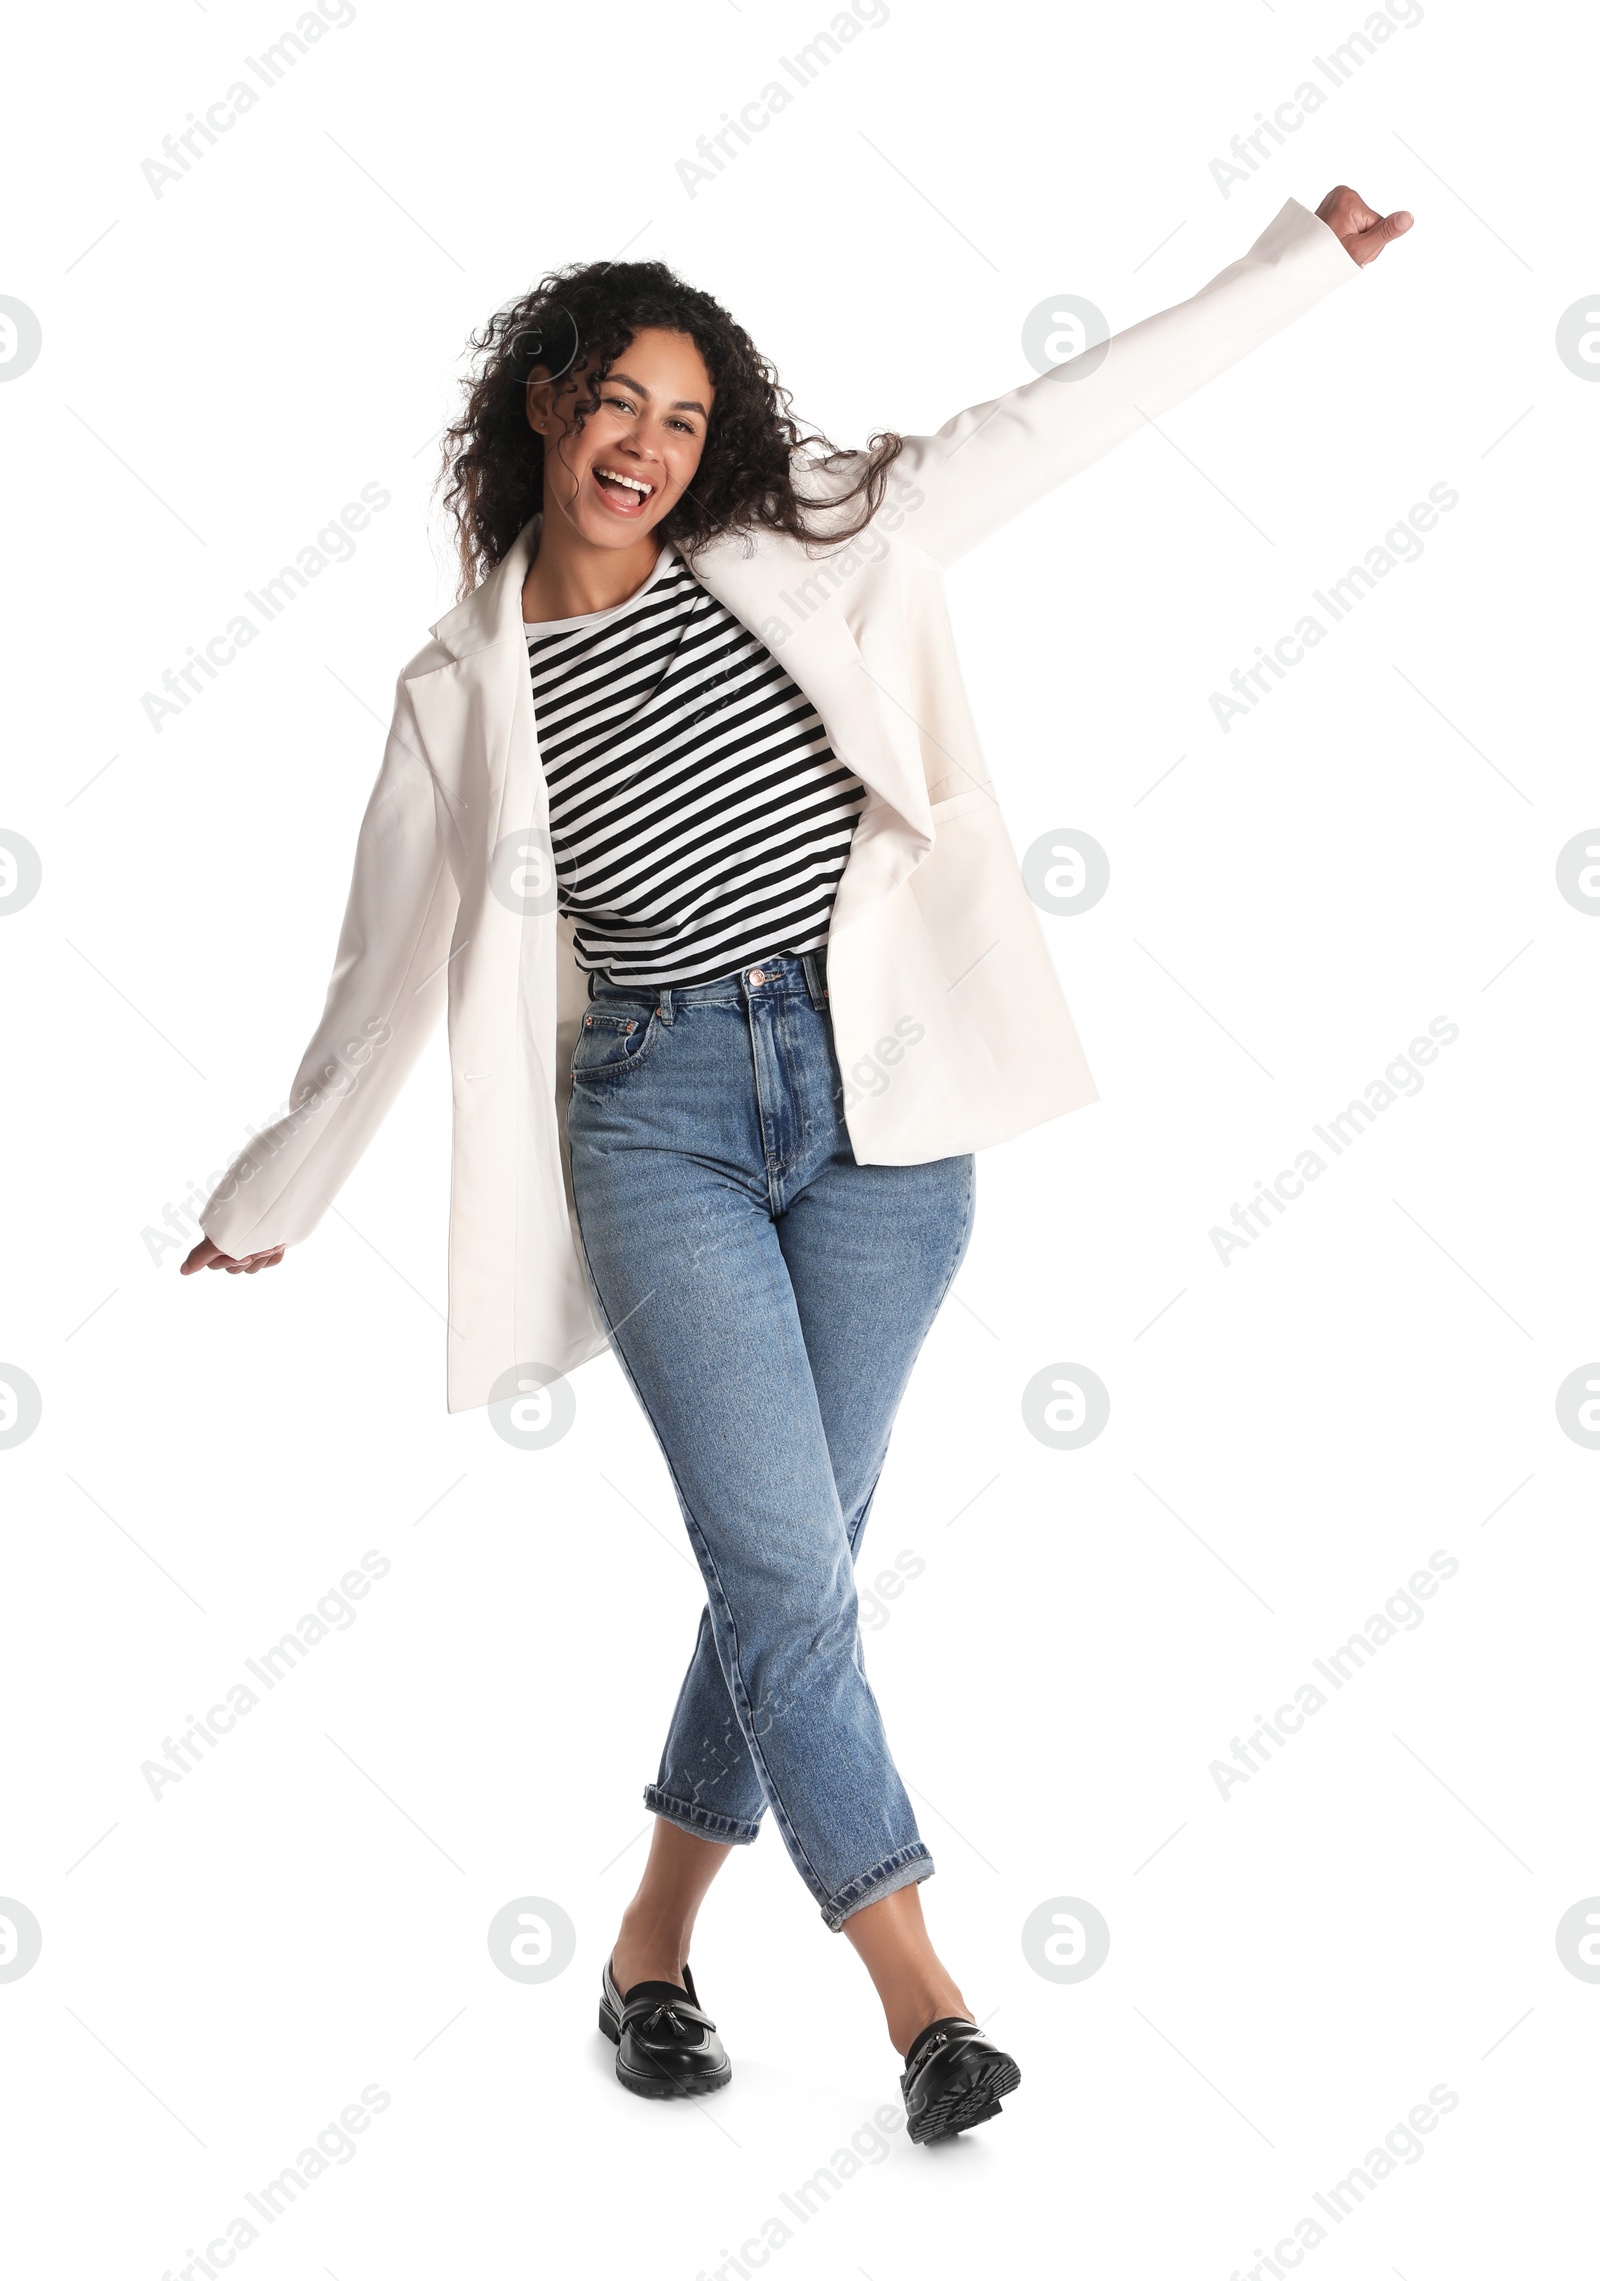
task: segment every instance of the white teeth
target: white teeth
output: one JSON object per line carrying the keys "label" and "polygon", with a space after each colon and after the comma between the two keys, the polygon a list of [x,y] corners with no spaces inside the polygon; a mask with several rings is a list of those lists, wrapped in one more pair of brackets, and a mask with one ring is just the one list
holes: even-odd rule
{"label": "white teeth", "polygon": [[647,497],[653,492],[654,486],[641,480],[625,476],[611,470],[596,470],[597,476],[614,483],[626,486]]}

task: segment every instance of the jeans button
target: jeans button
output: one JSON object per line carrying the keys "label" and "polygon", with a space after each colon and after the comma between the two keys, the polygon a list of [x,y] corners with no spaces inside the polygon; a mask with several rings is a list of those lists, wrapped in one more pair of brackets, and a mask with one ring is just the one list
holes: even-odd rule
{"label": "jeans button", "polygon": [[751,986],[758,987],[764,983],[767,977],[763,968],[756,966],[749,971],[748,980]]}

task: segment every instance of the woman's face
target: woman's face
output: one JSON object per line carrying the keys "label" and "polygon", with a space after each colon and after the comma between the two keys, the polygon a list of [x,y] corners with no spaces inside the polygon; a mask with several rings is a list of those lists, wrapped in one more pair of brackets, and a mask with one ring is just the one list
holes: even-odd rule
{"label": "woman's face", "polygon": [[527,400],[529,424],[545,437],[544,512],[557,512],[590,544],[612,548],[630,545],[667,515],[693,480],[703,450],[712,404],[712,384],[698,349],[689,335],[648,327],[636,333],[601,386],[600,402],[580,429],[571,426],[571,410],[587,368],[581,365],[558,381],[529,381]]}

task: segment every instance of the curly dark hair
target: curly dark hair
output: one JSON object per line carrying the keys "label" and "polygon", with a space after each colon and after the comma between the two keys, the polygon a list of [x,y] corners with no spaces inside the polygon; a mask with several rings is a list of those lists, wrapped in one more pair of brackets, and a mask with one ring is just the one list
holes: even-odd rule
{"label": "curly dark hair", "polygon": [[[715,392],[704,448],[694,481],[657,528],[688,557],[716,535],[765,527],[810,542],[824,535],[806,512],[826,506],[829,544],[855,536],[877,511],[903,438],[892,432],[875,433],[864,455],[840,451],[821,435],[800,430],[774,368],[723,306],[657,261],[575,264],[549,273],[528,293],[500,310],[467,343],[475,367],[464,381],[465,408],[443,437],[444,504],[455,523],[463,599],[504,556],[521,528],[542,507],[544,440],[526,420],[526,385],[535,372],[556,379],[587,359],[587,395],[568,411],[579,427],[598,406],[601,384],[638,330],[658,327],[691,337],[705,363]],[[807,499],[794,485],[796,457],[825,477],[821,494]],[[863,462],[854,483],[828,485],[825,472],[855,458]],[[839,511],[858,499],[860,514],[841,521]]]}

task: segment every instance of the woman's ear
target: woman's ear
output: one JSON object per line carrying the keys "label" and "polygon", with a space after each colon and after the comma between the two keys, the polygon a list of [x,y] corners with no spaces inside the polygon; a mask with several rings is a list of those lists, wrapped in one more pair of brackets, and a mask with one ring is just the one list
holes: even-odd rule
{"label": "woman's ear", "polygon": [[542,434],[549,431],[551,384],[548,380],[540,380],[530,377],[526,385],[525,397],[526,413],[530,427]]}

